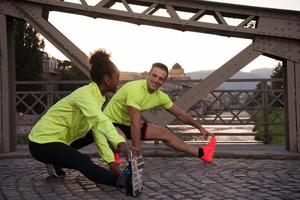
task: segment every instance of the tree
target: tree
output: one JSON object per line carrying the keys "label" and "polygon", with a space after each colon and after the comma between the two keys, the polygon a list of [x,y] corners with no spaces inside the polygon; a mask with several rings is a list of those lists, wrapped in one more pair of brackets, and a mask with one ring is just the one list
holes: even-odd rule
{"label": "tree", "polygon": [[[62,60],[64,61],[60,61],[58,65],[59,65],[59,80],[63,81],[66,80],[89,80],[89,77],[88,77],[68,60]],[[78,88],[81,85],[75,84],[62,84],[58,85],[58,90],[67,91],[72,91]]]}
{"label": "tree", "polygon": [[278,62],[278,63],[273,72],[271,76],[273,78],[283,78],[283,66],[281,62]]}
{"label": "tree", "polygon": [[[42,49],[44,49],[44,41],[40,37],[39,33],[34,29],[30,25],[23,21],[15,19],[14,22],[15,49],[16,65],[16,81],[35,81],[42,80],[42,69],[43,71],[42,62],[43,64],[42,55]],[[35,112],[42,113],[44,109],[44,105],[40,103],[34,104],[36,102],[36,98],[32,95],[28,95],[24,94],[23,97],[23,101],[17,105],[17,112],[26,112],[28,105],[32,106],[34,105],[33,109]],[[15,87],[17,91],[39,91],[44,87],[41,85],[33,84],[29,85],[25,84],[19,84]],[[46,101],[43,98],[42,101]]]}
{"label": "tree", "polygon": [[16,65],[16,81],[34,81],[42,79],[42,51],[40,51],[44,49],[44,40],[40,38],[40,34],[28,24],[26,22],[19,20],[14,20],[15,47]]}
{"label": "tree", "polygon": [[58,63],[59,67],[60,80],[89,80],[89,78],[81,71],[69,61],[68,60],[64,60]]}

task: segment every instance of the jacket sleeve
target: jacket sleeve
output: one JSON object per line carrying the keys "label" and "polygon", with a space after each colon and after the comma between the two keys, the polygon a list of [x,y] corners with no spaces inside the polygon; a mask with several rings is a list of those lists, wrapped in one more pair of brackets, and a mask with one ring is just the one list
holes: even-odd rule
{"label": "jacket sleeve", "polygon": [[[108,117],[101,111],[101,109],[103,102],[96,99],[96,97],[92,95],[87,94],[82,94],[76,99],[75,103],[79,108],[83,114],[88,120],[92,127],[93,134],[94,140],[98,149],[98,152],[105,162],[109,163],[114,161],[114,156],[112,151],[109,145],[110,143],[115,149],[118,144],[125,141],[123,137],[119,134]],[[84,95],[84,99],[82,96]]]}
{"label": "jacket sleeve", "polygon": [[92,127],[93,135],[99,153],[105,162],[109,163],[114,161],[114,156],[112,151],[109,145],[110,144],[116,149],[118,144],[126,141],[125,140],[120,134],[119,135],[116,129],[108,118],[107,121],[103,121],[99,124],[96,124],[96,125]]}
{"label": "jacket sleeve", "polygon": [[93,132],[93,136],[95,141],[96,147],[97,145],[98,152],[102,159],[107,163],[109,163],[114,162],[114,156],[113,152],[109,146],[108,142],[104,135],[102,134],[98,134]]}

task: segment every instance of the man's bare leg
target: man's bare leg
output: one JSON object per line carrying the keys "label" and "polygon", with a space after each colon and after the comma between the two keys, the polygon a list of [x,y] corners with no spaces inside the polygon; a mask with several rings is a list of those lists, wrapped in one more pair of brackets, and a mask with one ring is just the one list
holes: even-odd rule
{"label": "man's bare leg", "polygon": [[182,140],[176,136],[170,131],[168,129],[156,126],[152,124],[148,123],[146,132],[145,137],[146,140],[160,140],[170,147],[176,150],[191,154],[198,157],[199,152],[199,148],[192,145],[190,145],[186,143]]}

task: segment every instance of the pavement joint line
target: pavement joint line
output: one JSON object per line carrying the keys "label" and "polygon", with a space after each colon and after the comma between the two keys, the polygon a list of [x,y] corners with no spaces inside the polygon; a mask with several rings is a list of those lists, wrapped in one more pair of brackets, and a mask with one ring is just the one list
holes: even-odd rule
{"label": "pavement joint line", "polygon": [[[282,160],[300,160],[300,153],[290,152],[285,150],[285,146],[283,145],[249,144],[245,145],[239,144],[218,144],[215,155],[215,158],[238,159],[259,159]],[[180,152],[175,151],[168,147],[163,144],[143,144],[143,156],[148,157],[191,157],[190,155]],[[0,159],[8,159],[27,158],[31,158],[27,145],[18,145],[17,151],[12,152],[4,154],[0,154]],[[84,148],[80,151],[92,157],[99,157],[95,146],[88,146],[90,147]],[[198,146],[200,144],[193,144]]]}

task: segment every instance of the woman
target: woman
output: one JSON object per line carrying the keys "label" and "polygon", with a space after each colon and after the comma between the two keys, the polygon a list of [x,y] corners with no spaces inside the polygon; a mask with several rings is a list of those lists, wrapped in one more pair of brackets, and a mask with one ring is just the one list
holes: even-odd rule
{"label": "woman", "polygon": [[109,119],[103,114],[101,109],[105,99],[104,95],[109,92],[115,92],[119,82],[119,72],[117,68],[110,59],[110,55],[103,50],[98,50],[92,54],[89,60],[91,67],[90,71],[91,83],[77,89],[69,95],[59,101],[49,109],[46,113],[34,126],[29,135],[29,149],[33,157],[39,161],[46,164],[49,174],[59,177],[66,174],[60,167],[75,169],[79,171],[89,179],[97,183],[114,186],[127,187],[126,175],[122,174],[120,176],[93,163],[89,157],[76,150],[91,143],[94,141],[101,156],[108,164],[112,168],[114,168],[114,156],[109,144],[111,144],[114,148],[128,156],[129,150],[123,137],[119,135]]}

